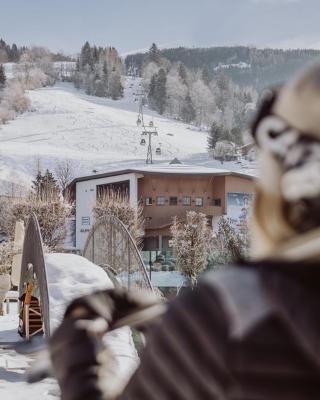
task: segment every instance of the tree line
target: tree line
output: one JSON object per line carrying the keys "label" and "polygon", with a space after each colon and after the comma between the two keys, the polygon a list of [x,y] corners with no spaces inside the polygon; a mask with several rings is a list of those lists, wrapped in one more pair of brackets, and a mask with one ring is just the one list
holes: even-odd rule
{"label": "tree line", "polygon": [[87,41],[82,48],[79,56],[76,62],[76,69],[73,80],[75,87],[84,89],[87,94],[102,97],[110,97],[115,100],[120,99],[123,95],[123,91],[122,76],[124,72],[122,61],[117,51],[114,47],[108,47],[104,48],[90,45]]}
{"label": "tree line", "polygon": [[[309,49],[292,49],[288,50],[278,49],[258,49],[253,47],[239,46],[232,47],[222,47],[194,48],[180,47],[160,50],[160,55],[168,60],[172,63],[181,63],[191,70],[201,69],[206,67],[212,73],[222,68],[226,75],[235,83],[241,86],[253,86],[256,90],[260,91],[267,87],[286,81],[289,77],[296,73],[307,64],[320,61],[320,51]],[[125,64],[127,69],[134,65],[140,74],[149,55],[141,52],[136,54],[128,55],[125,60]]]}
{"label": "tree line", "polygon": [[[30,49],[26,46],[21,46],[19,47],[14,43],[10,46],[7,42],[0,37],[0,64],[9,62],[16,63],[20,62],[22,56]],[[46,49],[47,52],[49,52],[51,57],[52,57],[52,61],[73,61],[72,57],[65,55],[61,52],[55,53],[50,51]]]}
{"label": "tree line", "polygon": [[237,85],[225,74],[223,70],[211,71],[206,67],[195,70],[190,69],[180,62],[171,62],[163,56],[160,50],[153,44],[148,53],[144,63],[141,68],[141,74],[149,107],[156,111],[187,123],[193,124],[201,128],[212,132],[212,139],[208,142],[209,148],[213,148],[218,140],[231,140],[238,144],[242,142],[241,130],[245,129],[256,103],[258,96],[257,92],[251,87],[245,87],[241,88]]}

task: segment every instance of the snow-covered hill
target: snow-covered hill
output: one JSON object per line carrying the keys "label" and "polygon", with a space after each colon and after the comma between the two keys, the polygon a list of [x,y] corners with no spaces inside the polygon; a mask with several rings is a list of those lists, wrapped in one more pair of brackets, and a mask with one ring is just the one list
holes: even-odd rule
{"label": "snow-covered hill", "polygon": [[[121,166],[131,166],[144,163],[146,155],[146,146],[140,146],[141,134],[141,128],[136,126],[138,104],[135,100],[135,93],[139,90],[141,83],[140,79],[126,78],[125,97],[117,101],[89,96],[74,88],[72,84],[60,82],[53,87],[48,87],[28,92],[32,110],[20,116],[15,120],[6,125],[0,127],[0,180],[29,185],[39,162],[42,168],[49,168],[54,171],[56,163],[67,159],[71,160],[76,168],[75,175],[90,174],[94,169],[100,172]],[[161,117],[151,110],[145,109],[145,123],[153,119],[160,135],[154,138],[154,148],[161,147],[161,155],[154,156],[155,162],[168,161],[175,157],[196,161],[206,164],[208,160],[206,150],[207,134],[180,122]],[[239,169],[240,165],[229,165],[233,169]]]}
{"label": "snow-covered hill", "polygon": [[[69,159],[74,161],[78,169],[77,173],[87,173],[94,169],[106,169],[108,164],[126,160],[130,162],[143,161],[146,154],[146,147],[140,146],[141,129],[136,126],[138,104],[134,100],[134,93],[138,90],[140,81],[127,78],[125,96],[123,100],[115,101],[89,96],[75,89],[70,83],[58,83],[55,87],[50,87],[28,92],[33,110],[22,115],[7,125],[0,127],[0,179],[27,182],[34,173],[39,158],[42,167],[49,167],[53,169],[57,159]],[[167,160],[175,156],[185,158],[195,153],[204,153],[206,149],[206,134],[189,128],[186,124],[159,117],[155,113],[146,111],[147,120],[153,118],[160,134],[154,141],[154,147],[161,147],[162,155],[154,158],[158,159]]]}

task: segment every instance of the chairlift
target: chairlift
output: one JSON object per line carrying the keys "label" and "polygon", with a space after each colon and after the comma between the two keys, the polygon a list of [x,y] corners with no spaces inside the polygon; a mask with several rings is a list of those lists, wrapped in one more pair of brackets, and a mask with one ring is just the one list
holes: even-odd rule
{"label": "chairlift", "polygon": [[145,139],[143,137],[140,142],[140,145],[144,146],[146,143]]}
{"label": "chairlift", "polygon": [[153,121],[150,121],[149,123],[149,127],[153,127],[154,124]]}
{"label": "chairlift", "polygon": [[141,120],[142,119],[138,118],[136,124],[137,122],[137,126],[140,126],[141,124]]}
{"label": "chairlift", "polygon": [[161,148],[159,147],[156,148],[156,153],[157,155],[161,155]]}

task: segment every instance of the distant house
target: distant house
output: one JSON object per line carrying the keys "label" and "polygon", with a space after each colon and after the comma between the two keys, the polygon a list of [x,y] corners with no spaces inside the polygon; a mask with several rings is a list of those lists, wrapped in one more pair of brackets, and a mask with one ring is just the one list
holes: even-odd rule
{"label": "distant house", "polygon": [[238,150],[243,157],[251,161],[255,160],[256,158],[256,145],[254,142],[250,142],[238,148]]}
{"label": "distant house", "polygon": [[218,141],[215,146],[213,154],[215,159],[223,161],[233,161],[237,159],[237,152],[236,145],[232,141],[222,140],[223,141]]}
{"label": "distant house", "polygon": [[222,215],[228,213],[228,206],[232,207],[232,214],[236,215],[237,206],[240,214],[243,201],[247,203],[246,199],[252,195],[254,188],[253,176],[227,170],[182,164],[179,160],[175,160],[171,163],[152,165],[113,171],[76,178],[70,185],[71,192],[76,204],[76,245],[77,249],[83,249],[88,233],[94,222],[93,211],[93,206],[98,196],[110,187],[128,192],[130,204],[135,205],[140,201],[144,207],[143,211],[145,220],[144,250],[152,251],[169,249],[170,229],[174,215],[184,219],[186,211],[193,210],[198,211],[207,215],[209,223],[213,223]]}

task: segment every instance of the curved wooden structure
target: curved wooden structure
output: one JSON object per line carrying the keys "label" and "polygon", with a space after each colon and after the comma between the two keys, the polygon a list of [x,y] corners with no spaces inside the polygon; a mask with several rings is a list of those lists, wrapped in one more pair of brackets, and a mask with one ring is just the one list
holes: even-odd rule
{"label": "curved wooden structure", "polygon": [[135,288],[153,290],[152,285],[149,278],[144,264],[139,251],[130,233],[124,224],[115,216],[111,214],[98,219],[89,233],[83,252],[83,256],[92,262],[114,272],[121,283],[125,287],[129,290]]}
{"label": "curved wooden structure", "polygon": [[[36,287],[37,294],[33,290],[32,297],[33,301],[38,301],[38,304],[41,315],[40,317],[42,321],[43,329],[45,336],[50,336],[49,303],[48,290],[43,248],[43,244],[40,229],[37,218],[33,213],[29,219],[25,233],[25,236],[23,246],[21,270],[19,290],[19,298],[26,298],[31,296],[27,293],[30,288],[30,281],[34,280],[36,283],[37,289]],[[32,281],[31,286],[34,286]],[[39,324],[39,317],[37,322]]]}

